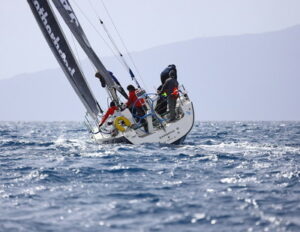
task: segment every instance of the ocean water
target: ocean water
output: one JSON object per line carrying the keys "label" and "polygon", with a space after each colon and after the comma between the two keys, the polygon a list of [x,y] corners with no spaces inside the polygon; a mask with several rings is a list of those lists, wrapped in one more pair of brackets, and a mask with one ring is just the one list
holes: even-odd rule
{"label": "ocean water", "polygon": [[183,145],[169,145],[147,144],[139,146],[122,144],[116,145],[97,145],[91,140],[82,123],[76,122],[0,122],[0,231],[223,231],[300,231],[300,122],[197,122]]}

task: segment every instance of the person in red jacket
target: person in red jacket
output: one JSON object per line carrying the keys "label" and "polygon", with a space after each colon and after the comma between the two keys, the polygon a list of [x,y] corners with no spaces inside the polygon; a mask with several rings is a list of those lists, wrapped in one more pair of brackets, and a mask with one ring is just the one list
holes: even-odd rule
{"label": "person in red jacket", "polygon": [[128,84],[127,89],[129,92],[129,96],[126,105],[132,113],[135,118],[142,123],[146,132],[148,132],[147,124],[145,119],[140,119],[145,115],[145,111],[144,108],[145,108],[144,103],[145,103],[144,99],[138,99],[138,98],[136,94],[136,89],[133,85],[129,85]]}
{"label": "person in red jacket", "polygon": [[113,115],[118,108],[113,101],[110,103],[110,106],[105,114],[102,118],[101,123],[100,122],[99,127],[101,127],[105,122],[109,116]]}
{"label": "person in red jacket", "polygon": [[140,108],[142,107],[144,103],[144,99],[139,99],[138,101],[138,97],[136,95],[136,88],[132,85],[128,85],[127,88],[128,92],[129,90],[129,95],[128,100],[126,104],[126,106],[130,109],[136,108]]}

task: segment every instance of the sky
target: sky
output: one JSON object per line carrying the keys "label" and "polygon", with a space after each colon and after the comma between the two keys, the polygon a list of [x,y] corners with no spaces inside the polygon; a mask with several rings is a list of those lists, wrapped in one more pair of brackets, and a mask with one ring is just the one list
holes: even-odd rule
{"label": "sky", "polygon": [[[229,35],[234,35],[274,31],[300,24],[300,0],[294,0],[168,0],[70,0],[84,29],[88,36],[92,45],[100,56],[108,56],[112,55],[110,51],[106,46],[102,38],[107,38],[96,18],[101,17],[116,39],[117,38],[104,7],[102,1],[108,10],[125,42],[129,51],[139,51],[154,47],[159,45],[201,37],[209,37]],[[1,65],[0,74],[0,79],[9,78],[20,74],[33,72],[58,67],[57,63],[43,37],[34,19],[26,0],[17,0],[9,1],[1,0],[0,17],[1,38],[0,49],[0,61]],[[79,59],[85,59],[84,55],[79,51]],[[73,40],[66,29],[67,37]],[[122,45],[118,39],[118,45]],[[93,22],[92,26],[89,21]],[[81,12],[85,12],[84,16]]]}

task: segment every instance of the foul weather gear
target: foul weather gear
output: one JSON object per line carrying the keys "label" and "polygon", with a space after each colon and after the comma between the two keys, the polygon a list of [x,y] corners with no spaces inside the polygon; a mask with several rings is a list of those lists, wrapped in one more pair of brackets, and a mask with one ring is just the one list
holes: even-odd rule
{"label": "foul weather gear", "polygon": [[109,108],[106,113],[103,117],[100,124],[99,125],[100,128],[105,122],[109,116],[113,115],[118,108],[117,106],[113,106]]}

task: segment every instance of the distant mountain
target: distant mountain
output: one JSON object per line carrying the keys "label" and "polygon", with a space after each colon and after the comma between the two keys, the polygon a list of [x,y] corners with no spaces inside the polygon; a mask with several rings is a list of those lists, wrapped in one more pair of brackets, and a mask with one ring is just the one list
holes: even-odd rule
{"label": "distant mountain", "polygon": [[[154,91],[160,81],[159,75],[163,68],[169,64],[173,63],[177,65],[179,74],[179,81],[188,89],[196,111],[196,119],[201,120],[300,120],[300,93],[299,89],[300,83],[300,25],[282,31],[259,34],[205,38],[201,38],[157,47],[132,54],[134,58],[148,90]],[[57,68],[53,70],[47,70],[36,73],[19,75],[13,78],[0,81],[0,120],[82,120],[85,112],[81,104],[61,70]],[[107,102],[104,92],[98,82],[94,77],[90,64],[86,61],[82,64],[87,73],[87,78],[104,109]],[[130,79],[116,60],[111,58],[104,58],[104,62],[109,69],[113,70],[125,87]]]}

